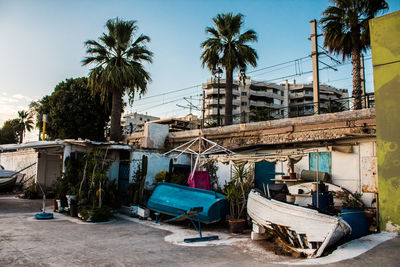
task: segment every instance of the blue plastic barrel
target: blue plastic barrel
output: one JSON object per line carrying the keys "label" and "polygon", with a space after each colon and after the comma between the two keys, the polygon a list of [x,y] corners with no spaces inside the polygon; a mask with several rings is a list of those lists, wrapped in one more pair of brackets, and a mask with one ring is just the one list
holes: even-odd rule
{"label": "blue plastic barrel", "polygon": [[[322,192],[318,194],[314,191],[312,191],[312,206],[320,210],[326,210],[330,207],[329,206],[333,205],[333,199],[332,195],[328,192]],[[317,197],[318,195],[318,199]]]}
{"label": "blue plastic barrel", "polygon": [[352,230],[351,234],[348,237],[350,240],[359,238],[368,234],[369,230],[368,224],[364,209],[342,209],[341,214],[341,218],[344,220],[351,226]]}

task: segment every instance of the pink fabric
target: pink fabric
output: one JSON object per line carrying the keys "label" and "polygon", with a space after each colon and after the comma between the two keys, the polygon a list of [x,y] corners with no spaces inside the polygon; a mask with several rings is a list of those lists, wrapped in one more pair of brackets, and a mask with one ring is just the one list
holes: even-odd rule
{"label": "pink fabric", "polygon": [[195,171],[193,176],[194,176],[192,180],[190,174],[188,181],[189,187],[203,189],[207,190],[211,190],[210,180],[210,176],[208,171]]}

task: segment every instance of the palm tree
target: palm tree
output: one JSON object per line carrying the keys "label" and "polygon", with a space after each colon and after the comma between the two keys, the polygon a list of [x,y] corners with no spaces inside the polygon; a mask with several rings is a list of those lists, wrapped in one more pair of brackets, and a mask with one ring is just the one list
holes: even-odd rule
{"label": "palm tree", "polygon": [[329,7],[323,12],[323,16],[320,22],[325,36],[324,46],[328,48],[331,54],[342,55],[343,61],[347,58],[351,58],[353,67],[353,87],[354,109],[362,109],[361,93],[360,58],[360,54],[370,47],[369,24],[369,20],[373,18],[380,12],[388,8],[388,5],[385,0],[331,0],[334,5]]}
{"label": "palm tree", "polygon": [[258,57],[256,51],[247,44],[249,42],[257,42],[257,36],[254,30],[248,30],[242,34],[240,34],[241,27],[243,23],[243,15],[241,14],[234,15],[230,13],[225,14],[218,14],[213,20],[215,27],[206,27],[205,32],[212,36],[201,44],[201,48],[203,48],[203,52],[201,56],[202,63],[202,67],[207,66],[208,69],[212,71],[219,65],[225,68],[226,75],[225,104],[225,125],[229,125],[232,124],[232,100],[233,72],[236,70],[241,69],[245,70],[248,63],[254,67],[256,66]]}
{"label": "palm tree", "polygon": [[146,44],[151,39],[147,36],[142,34],[134,40],[134,36],[137,30],[136,20],[126,21],[115,18],[107,21],[106,26],[108,32],[99,37],[99,41],[91,40],[85,42],[88,56],[82,60],[82,65],[94,64],[94,68],[90,70],[88,82],[88,87],[94,92],[99,92],[104,103],[110,94],[112,98],[110,139],[114,141],[121,141],[121,132],[120,128],[121,116],[123,105],[123,96],[128,92],[130,105],[132,104],[136,92],[140,96],[146,93],[147,89],[147,85],[151,80],[149,73],[145,69],[142,63],[151,63],[152,59],[153,53],[147,49]]}
{"label": "palm tree", "polygon": [[31,131],[33,128],[34,123],[32,119],[32,115],[28,112],[21,110],[23,111],[18,111],[18,132],[20,140],[20,143],[22,143],[26,131]]}

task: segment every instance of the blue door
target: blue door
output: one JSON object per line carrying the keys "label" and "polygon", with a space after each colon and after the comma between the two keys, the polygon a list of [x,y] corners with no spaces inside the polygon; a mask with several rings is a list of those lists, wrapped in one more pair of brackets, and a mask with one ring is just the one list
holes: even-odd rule
{"label": "blue door", "polygon": [[255,163],[255,179],[254,184],[255,182],[255,188],[256,188],[262,191],[265,190],[262,188],[264,188],[263,184],[272,184],[275,182],[270,180],[275,178],[275,163],[273,163],[266,161],[262,161],[260,162]]}
{"label": "blue door", "polygon": [[129,182],[129,166],[130,168],[129,162],[120,162],[119,167],[119,171],[118,188],[119,194],[123,199],[127,197],[127,190]]}
{"label": "blue door", "polygon": [[[331,162],[331,152],[312,152],[310,153],[309,154],[309,170],[316,171],[317,169],[317,162],[318,164],[318,171],[321,172],[325,172],[331,175],[331,170],[332,166]],[[317,160],[317,156],[318,158],[318,163]]]}

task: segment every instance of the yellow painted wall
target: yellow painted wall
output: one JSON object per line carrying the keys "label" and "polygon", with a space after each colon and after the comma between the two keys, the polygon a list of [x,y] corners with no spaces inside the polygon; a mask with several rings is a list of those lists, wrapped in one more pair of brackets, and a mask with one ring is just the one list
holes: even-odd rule
{"label": "yellow painted wall", "polygon": [[372,56],[374,79],[377,132],[378,179],[379,199],[380,225],[382,230],[400,233],[400,11],[370,20]]}

